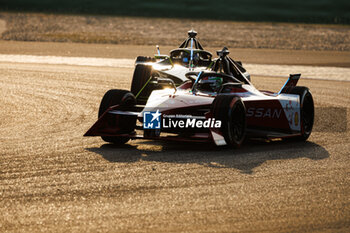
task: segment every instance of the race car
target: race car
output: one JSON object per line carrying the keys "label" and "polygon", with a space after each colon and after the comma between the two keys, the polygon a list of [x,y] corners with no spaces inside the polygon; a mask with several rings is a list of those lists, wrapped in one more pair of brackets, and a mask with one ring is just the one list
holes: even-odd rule
{"label": "race car", "polygon": [[307,140],[311,133],[314,120],[314,104],[312,95],[308,87],[296,86],[301,74],[291,74],[289,78],[279,92],[258,91],[238,66],[236,62],[228,56],[229,52],[225,47],[222,51],[217,51],[218,57],[209,70],[195,71],[190,71],[185,74],[188,80],[177,86],[171,79],[163,80],[171,85],[162,89],[153,90],[144,105],[138,104],[134,94],[130,91],[113,89],[108,91],[102,99],[99,111],[99,120],[86,132],[85,136],[101,136],[104,141],[122,145],[131,139],[154,139],[196,142],[213,142],[218,146],[227,145],[236,148],[240,147],[246,138],[257,138],[272,139],[277,138],[301,140]]}
{"label": "race car", "polygon": [[[138,104],[145,104],[152,91],[159,89],[163,89],[166,87],[170,87],[173,83],[177,86],[189,80],[185,75],[189,70],[198,72],[210,68],[214,63],[212,60],[212,54],[208,51],[204,50],[203,47],[197,38],[197,32],[191,29],[188,33],[188,38],[182,42],[179,48],[170,51],[170,55],[161,55],[158,44],[156,47],[158,52],[154,57],[138,56],[136,59],[134,72],[131,85],[131,91],[136,97]],[[241,62],[237,62],[237,66],[248,79],[250,79],[250,75],[243,67]],[[172,84],[163,80],[172,80]]]}

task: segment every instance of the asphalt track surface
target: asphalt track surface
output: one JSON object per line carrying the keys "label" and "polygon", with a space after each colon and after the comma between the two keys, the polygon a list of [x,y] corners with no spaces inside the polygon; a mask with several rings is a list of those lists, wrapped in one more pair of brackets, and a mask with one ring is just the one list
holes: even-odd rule
{"label": "asphalt track surface", "polygon": [[[350,152],[349,131],[333,132],[334,125],[342,121],[349,130],[349,123],[339,114],[332,117],[324,130],[316,130],[305,143],[275,141],[271,142],[257,141],[248,141],[238,150],[217,147],[207,144],[157,142],[144,140],[130,142],[124,146],[118,147],[105,143],[99,138],[83,138],[83,134],[96,120],[100,99],[107,90],[112,88],[129,89],[133,68],[20,63],[2,61],[0,67],[0,231],[79,232],[91,231],[164,232],[184,231],[219,232],[303,232],[307,231],[328,232],[350,232]],[[317,107],[337,107],[348,110],[350,103],[350,82],[306,79],[300,81],[300,85],[308,86],[311,90]],[[283,85],[285,78],[271,77],[254,75],[251,80],[260,89],[277,90]],[[318,111],[318,120],[329,117],[326,113]],[[280,59],[288,59],[289,54],[281,52]],[[137,48],[130,46],[128,50],[137,53]],[[89,45],[92,51],[95,45]]]}

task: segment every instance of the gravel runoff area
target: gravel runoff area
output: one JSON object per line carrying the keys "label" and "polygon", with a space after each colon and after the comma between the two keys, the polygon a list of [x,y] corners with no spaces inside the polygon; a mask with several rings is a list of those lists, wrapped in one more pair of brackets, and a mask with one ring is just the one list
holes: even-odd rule
{"label": "gravel runoff area", "polygon": [[178,19],[145,18],[101,16],[82,16],[28,13],[0,13],[0,19],[6,22],[6,28],[0,37],[2,40],[35,41],[73,42],[94,43],[105,43],[139,45],[151,45],[158,44],[174,46],[178,46],[188,30],[193,28],[197,31],[200,39],[204,46],[216,47],[225,45],[231,48],[259,48],[305,50],[321,50],[350,51],[350,26],[276,23],[252,23],[221,21]]}
{"label": "gravel runoff area", "polygon": [[[176,143],[141,140],[132,141],[121,148],[105,143],[99,137],[83,138],[83,133],[96,121],[99,103],[106,90],[113,88],[129,89],[133,68],[126,68],[12,63],[0,62],[0,69],[0,114],[0,232],[186,232],[232,232],[236,231],[259,232],[350,232],[349,131],[333,132],[315,130],[307,143],[280,142],[247,142],[241,149],[218,148],[210,144]],[[301,80],[300,84],[311,88],[317,108],[335,106],[343,109],[350,107],[350,83],[314,80]],[[259,89],[278,90],[286,79],[253,76],[253,82]],[[345,122],[341,114],[336,114],[332,122]],[[321,110],[318,115],[322,119],[327,119],[327,113]]]}
{"label": "gravel runoff area", "polygon": [[[98,231],[109,232],[230,232],[235,231],[264,232],[350,232],[349,130],[335,131],[334,126],[339,122],[349,129],[349,113],[328,115],[326,111],[319,111],[316,119],[328,119],[330,124],[323,124],[327,130],[315,130],[307,143],[285,142],[248,142],[240,149],[217,148],[212,145],[158,142],[144,140],[132,141],[123,147],[117,147],[105,143],[99,138],[83,138],[83,133],[96,121],[99,102],[106,90],[113,88],[129,89],[133,68],[123,68],[45,64],[17,63],[2,61],[0,65],[0,204],[0,232],[94,232]],[[294,64],[293,58],[302,58],[301,64],[305,64],[305,57],[320,64],[342,63],[349,50],[349,28],[338,26],[293,25],[287,24],[239,24],[227,22],[169,21],[158,19],[137,19],[133,18],[6,14],[0,16],[7,24],[0,24],[4,31],[1,38],[9,40],[58,41],[75,41],[84,42],[117,43],[122,45],[94,45],[66,43],[11,42],[0,41],[0,53],[15,54],[59,55],[66,56],[69,51],[76,56],[116,56],[111,52],[122,51],[120,58],[140,53],[142,46],[126,46],[121,43],[166,43],[177,46],[190,26],[199,31],[204,45],[221,46],[226,40],[216,36],[239,39],[257,34],[261,36],[240,41],[232,41],[230,46],[246,46],[252,49],[256,45],[282,49],[277,51],[258,49],[236,50],[247,57],[243,61],[256,62],[256,57],[245,53],[259,54],[262,63],[278,58],[282,63]],[[311,87],[317,109],[335,107],[343,111],[350,108],[350,82],[301,79],[300,85]],[[276,91],[283,85],[285,78],[253,76],[252,81],[257,88]],[[111,40],[89,40],[94,36],[108,36]],[[240,26],[242,30],[236,30],[238,36],[230,29]],[[226,34],[221,31],[225,24],[228,29]],[[306,49],[337,51],[306,51]],[[289,32],[288,27],[295,29],[295,33]],[[176,33],[171,31],[174,27],[179,29]],[[263,37],[257,32],[269,34]],[[299,51],[283,49],[303,49]]]}

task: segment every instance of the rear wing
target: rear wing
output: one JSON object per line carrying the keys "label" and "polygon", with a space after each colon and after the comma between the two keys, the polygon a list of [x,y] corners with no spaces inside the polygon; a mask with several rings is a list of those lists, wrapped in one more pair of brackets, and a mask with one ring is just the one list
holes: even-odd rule
{"label": "rear wing", "polygon": [[298,81],[300,78],[301,74],[290,74],[289,78],[288,79],[281,89],[278,93],[278,94],[285,93],[287,94],[290,93],[293,88],[294,87],[296,86]]}

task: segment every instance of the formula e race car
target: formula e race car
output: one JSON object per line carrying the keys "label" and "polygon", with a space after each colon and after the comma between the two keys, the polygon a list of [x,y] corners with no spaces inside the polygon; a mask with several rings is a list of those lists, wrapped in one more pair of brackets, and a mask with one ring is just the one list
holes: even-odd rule
{"label": "formula e race car", "polygon": [[[176,49],[170,51],[170,55],[161,55],[158,44],[157,47],[157,53],[154,58],[150,57],[140,56],[136,57],[135,67],[131,87],[131,91],[137,98],[137,104],[145,104],[152,91],[159,89],[163,89],[167,87],[171,87],[172,85],[179,86],[184,82],[190,80],[185,75],[189,70],[197,72],[210,68],[214,63],[212,60],[212,54],[208,51],[204,50],[198,39],[196,39],[197,32],[191,29],[188,33],[188,38]],[[236,62],[236,65],[246,77],[250,81],[250,75],[243,67],[241,62]],[[171,83],[167,82],[170,78]]]}
{"label": "formula e race car", "polygon": [[164,82],[170,85],[160,89],[156,89],[152,91],[145,104],[140,104],[133,93],[125,90],[109,90],[103,97],[99,111],[99,120],[86,132],[85,136],[101,136],[104,141],[119,144],[125,143],[131,139],[156,139],[198,142],[213,142],[217,145],[228,145],[236,148],[240,146],[246,137],[271,139],[276,138],[292,138],[298,140],[305,140],[311,135],[314,119],[314,104],[312,96],[307,87],[296,86],[301,74],[292,74],[279,92],[260,91],[256,89],[234,60],[228,56],[229,51],[225,48],[217,52],[219,56],[207,70],[187,72],[181,84],[177,86],[174,80],[167,78],[157,79],[160,83]]}

